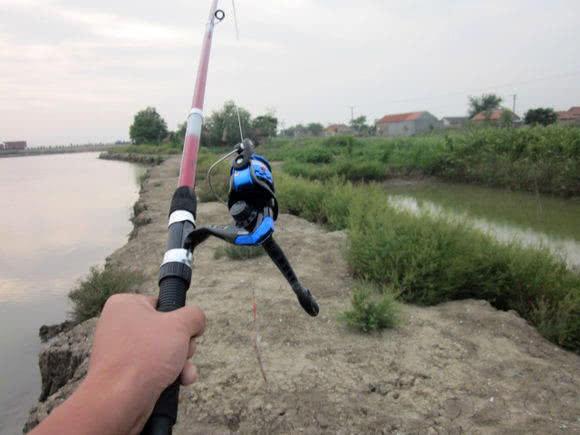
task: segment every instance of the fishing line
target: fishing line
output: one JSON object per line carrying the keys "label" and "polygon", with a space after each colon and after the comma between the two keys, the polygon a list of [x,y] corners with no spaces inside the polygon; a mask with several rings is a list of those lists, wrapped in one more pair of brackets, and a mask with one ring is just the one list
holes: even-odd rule
{"label": "fishing line", "polygon": [[[226,204],[226,201],[221,198],[213,188],[212,179],[213,171],[217,165],[223,161],[232,154],[236,152],[235,150],[223,156],[210,166],[208,170],[207,177],[209,187],[211,192],[215,198],[221,203]],[[234,106],[236,114],[240,137],[240,143],[243,143],[244,139],[244,135],[242,126],[241,117],[238,104],[234,100]],[[232,0],[232,6],[234,22],[235,25],[236,39],[239,43],[239,28],[237,16],[237,11],[236,7],[235,0]],[[220,10],[221,14],[219,19],[216,14],[216,18],[220,21],[225,17],[225,13]],[[237,74],[238,78],[241,74]]]}

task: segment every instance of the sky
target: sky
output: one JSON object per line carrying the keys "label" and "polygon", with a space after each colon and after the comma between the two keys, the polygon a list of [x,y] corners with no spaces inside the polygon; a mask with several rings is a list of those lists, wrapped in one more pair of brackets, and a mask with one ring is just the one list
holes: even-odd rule
{"label": "sky", "polygon": [[[439,117],[466,115],[468,96],[492,91],[504,97],[506,106],[511,107],[513,94],[517,94],[516,112],[521,115],[531,107],[546,106],[562,111],[580,103],[580,2],[576,0],[278,0],[272,1],[236,0],[240,39],[236,39],[231,0],[220,0],[227,18],[216,27],[206,95],[205,113],[218,109],[230,98],[256,116],[273,110],[283,126],[312,122],[331,123],[350,121],[352,105],[355,116],[365,115],[371,122],[385,114],[426,110]],[[155,106],[172,130],[185,119],[190,107],[201,42],[210,4],[210,0],[122,0],[0,0],[0,140],[26,140],[32,146],[126,140],[134,113],[148,106]]]}

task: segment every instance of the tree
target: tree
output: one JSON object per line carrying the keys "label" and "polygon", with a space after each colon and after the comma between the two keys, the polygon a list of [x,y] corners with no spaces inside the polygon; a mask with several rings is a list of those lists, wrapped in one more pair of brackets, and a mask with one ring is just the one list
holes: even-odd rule
{"label": "tree", "polygon": [[503,127],[512,127],[514,119],[514,114],[511,110],[507,109],[503,109],[499,121],[500,126]]}
{"label": "tree", "polygon": [[359,117],[352,119],[350,123],[350,127],[359,135],[368,135],[369,133],[370,128],[367,124],[367,121],[366,116],[359,116]]}
{"label": "tree", "polygon": [[486,112],[490,113],[494,110],[500,108],[500,105],[503,100],[502,98],[494,94],[484,94],[478,97],[469,96],[469,117],[472,118],[477,114],[481,112]]}
{"label": "tree", "polygon": [[309,123],[305,128],[308,134],[312,136],[321,136],[324,130],[324,126],[322,124],[318,123]]}
{"label": "tree", "polygon": [[268,138],[275,137],[277,134],[278,119],[270,113],[265,115],[257,116],[252,122],[252,135],[257,141],[261,138]]}
{"label": "tree", "polygon": [[154,107],[147,107],[147,108],[139,112],[135,115],[133,123],[130,128],[130,137],[133,143],[139,144],[148,143],[160,143],[167,135],[167,125],[163,118],[159,115]]}
{"label": "tree", "polygon": [[241,141],[238,120],[237,111],[239,111],[240,118],[243,132],[246,137],[251,131],[251,114],[245,109],[238,106],[236,111],[236,104],[232,101],[227,101],[221,110],[213,112],[206,122],[202,134],[202,142],[207,146],[213,146],[224,145],[233,146]]}
{"label": "tree", "polygon": [[294,126],[289,127],[285,129],[280,132],[281,135],[287,137],[315,136],[321,136],[324,130],[324,126],[319,123],[310,123],[306,125],[298,124]]}
{"label": "tree", "polygon": [[524,122],[528,125],[541,125],[545,126],[556,123],[558,119],[557,113],[551,108],[537,108],[528,110],[525,116]]}

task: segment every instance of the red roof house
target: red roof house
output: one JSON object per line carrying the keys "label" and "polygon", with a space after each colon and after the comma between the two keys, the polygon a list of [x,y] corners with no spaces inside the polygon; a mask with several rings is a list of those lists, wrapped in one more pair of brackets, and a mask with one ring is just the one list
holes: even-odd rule
{"label": "red roof house", "polygon": [[557,112],[558,117],[558,121],[563,124],[580,125],[580,106],[571,107],[568,111],[563,111]]}
{"label": "red roof house", "polygon": [[375,122],[377,135],[396,137],[397,136],[410,136],[415,134],[428,132],[442,127],[440,121],[430,113],[426,111],[414,112],[386,115]]}
{"label": "red roof house", "polygon": [[[504,113],[508,109],[497,109],[490,112],[485,111],[477,113],[471,120],[472,122],[477,123],[481,123],[488,122],[494,124],[496,124],[500,122]],[[512,121],[519,121],[520,117],[511,111],[507,111],[512,114]]]}

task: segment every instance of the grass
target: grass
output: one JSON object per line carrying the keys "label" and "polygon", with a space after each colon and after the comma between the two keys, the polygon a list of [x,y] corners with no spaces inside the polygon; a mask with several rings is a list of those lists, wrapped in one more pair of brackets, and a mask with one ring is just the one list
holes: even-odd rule
{"label": "grass", "polygon": [[114,294],[135,292],[138,286],[144,281],[144,277],[142,273],[122,268],[118,268],[108,265],[103,268],[95,267],[91,268],[89,275],[79,282],[78,286],[70,292],[68,296],[74,306],[71,314],[74,321],[79,323],[99,315],[107,299]]}
{"label": "grass", "polygon": [[158,145],[152,144],[140,144],[138,145],[132,145],[115,147],[111,149],[111,152],[116,153],[140,154],[145,155],[159,155],[176,154],[180,154],[182,150],[181,146],[177,147],[169,144]]}
{"label": "grass", "polygon": [[400,321],[400,304],[397,302],[395,293],[387,288],[381,288],[375,285],[363,282],[359,282],[353,291],[351,302],[351,308],[342,313],[339,318],[342,321],[350,328],[362,332],[367,333],[396,327]]}
{"label": "grass", "polygon": [[355,186],[350,183],[312,181],[281,174],[277,175],[277,192],[283,210],[323,224],[332,229],[346,229],[348,233],[348,262],[354,276],[383,288],[394,288],[402,301],[424,305],[432,305],[447,301],[469,298],[485,299],[501,310],[513,309],[535,326],[548,339],[568,349],[580,351],[580,275],[569,270],[562,259],[548,250],[525,247],[515,243],[504,244],[460,222],[445,221],[429,215],[414,215],[394,208],[388,204],[383,190],[377,185],[365,185]]}
{"label": "grass", "polygon": [[[211,165],[219,159],[219,155],[202,148],[199,154],[197,166],[197,172],[196,181],[197,179],[196,193],[199,200],[205,202],[219,201],[210,189],[207,177],[207,173]],[[216,194],[223,200],[226,200],[229,188],[229,161],[219,163],[212,173],[212,185]]]}
{"label": "grass", "polygon": [[291,175],[320,180],[339,178],[355,182],[364,181],[378,181],[394,176],[419,175],[436,176],[446,180],[473,183],[516,190],[546,193],[562,196],[580,196],[580,128],[557,126],[545,127],[524,127],[515,129],[475,128],[466,131],[402,138],[357,138],[347,137],[284,139],[275,139],[258,150],[272,160],[284,161],[284,170]]}
{"label": "grass", "polygon": [[239,246],[233,245],[228,244],[228,245],[219,247],[215,250],[214,255],[214,259],[220,259],[224,257],[234,260],[241,261],[254,258],[260,257],[265,255],[265,250],[260,246],[256,247],[250,246]]}

